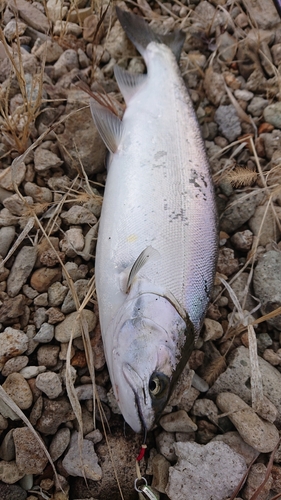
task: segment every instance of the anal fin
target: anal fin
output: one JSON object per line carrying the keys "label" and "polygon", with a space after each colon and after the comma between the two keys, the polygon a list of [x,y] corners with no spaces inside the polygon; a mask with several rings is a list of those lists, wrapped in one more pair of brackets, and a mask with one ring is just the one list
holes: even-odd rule
{"label": "anal fin", "polygon": [[122,122],[114,113],[104,106],[103,106],[93,99],[90,99],[90,107],[93,119],[101,137],[104,142],[106,146],[112,154],[116,152],[121,139],[122,133]]}

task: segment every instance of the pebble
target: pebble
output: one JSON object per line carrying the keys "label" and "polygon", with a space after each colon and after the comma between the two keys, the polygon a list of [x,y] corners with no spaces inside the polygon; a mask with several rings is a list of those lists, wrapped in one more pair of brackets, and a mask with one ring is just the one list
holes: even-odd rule
{"label": "pebble", "polygon": [[42,323],[42,324],[39,330],[33,339],[34,341],[42,343],[47,343],[51,341],[53,339],[54,335],[54,326],[48,323]]}
{"label": "pebble", "polygon": [[40,293],[48,292],[49,287],[55,282],[60,281],[62,273],[60,268],[53,268],[43,267],[38,269],[32,274],[30,282],[32,287]]}
{"label": "pebble", "polygon": [[1,444],[0,451],[0,457],[2,460],[9,461],[15,460],[15,448],[13,436],[14,429],[12,429],[8,431],[8,432],[5,436]]}
{"label": "pebble", "polygon": [[277,43],[279,44],[276,44],[271,47],[271,51],[273,59],[275,65],[278,66],[281,64],[281,43]]}
{"label": "pebble", "polygon": [[77,396],[79,400],[89,400],[93,398],[93,388],[92,384],[83,384],[83,385],[76,387],[75,390]]}
{"label": "pebble", "polygon": [[166,493],[171,500],[207,500],[221,500],[230,496],[238,485],[246,472],[247,468],[243,457],[239,455],[223,442],[211,442],[206,445],[201,445],[191,442],[178,442],[174,446],[178,460],[177,464],[169,468],[169,481],[166,489]]}
{"label": "pebble", "polygon": [[235,451],[235,452],[244,457],[247,466],[249,466],[254,459],[258,457],[258,452],[253,447],[248,445],[241,437],[237,431],[231,431],[223,434],[219,434],[212,439],[212,442],[222,441]]}
{"label": "pebble", "polygon": [[263,112],[264,118],[266,122],[272,124],[275,128],[280,129],[281,127],[281,104],[280,102],[276,102],[265,107]]}
{"label": "pebble", "polygon": [[[272,249],[271,251],[265,253],[260,259],[254,271],[253,283],[255,294],[261,302],[261,310],[264,315],[270,312],[281,305],[281,291],[280,287],[281,273],[281,253]],[[270,324],[279,330],[281,330],[281,315],[279,315],[267,321]]]}
{"label": "pebble", "polygon": [[66,295],[68,291],[68,288],[60,283],[61,282],[55,282],[49,287],[48,292],[48,302],[49,306],[53,307],[60,306],[63,302]]}
{"label": "pebble", "polygon": [[253,216],[256,206],[260,205],[263,199],[263,193],[251,194],[247,195],[239,193],[235,193],[234,195],[230,196],[228,204],[223,214],[220,222],[220,226],[221,230],[227,233],[232,233],[238,229]]}
{"label": "pebble", "polygon": [[37,353],[37,357],[38,365],[40,366],[53,367],[57,365],[59,352],[60,351],[60,347],[56,345],[46,345],[48,346],[43,346],[38,349]]}
{"label": "pebble", "polygon": [[[53,34],[56,36],[60,35],[63,32],[69,35],[72,35],[78,37],[82,34],[82,29],[78,24],[71,22],[67,21],[57,20],[54,25]],[[70,58],[68,57],[66,61],[66,65],[67,63],[70,67]],[[74,68],[70,68],[69,71],[77,67],[75,65]],[[73,59],[73,64],[74,62],[74,57]],[[72,49],[67,49],[70,50]]]}
{"label": "pebble", "polygon": [[255,25],[260,28],[259,32],[262,30],[269,30],[277,24],[279,20],[276,14],[276,10],[273,3],[271,4],[266,1],[268,0],[250,0],[247,3],[247,11],[249,15],[250,19],[255,19]]}
{"label": "pebble", "polygon": [[48,39],[42,43],[34,52],[34,53],[38,59],[43,60],[46,58],[46,63],[53,63],[57,61],[61,55],[62,55],[63,51],[62,47],[56,42],[49,39]]}
{"label": "pebble", "polygon": [[24,21],[31,27],[40,32],[44,33],[48,33],[49,29],[50,29],[49,22],[46,16],[36,7],[25,0],[16,0],[18,1],[11,0],[9,7],[13,12],[18,12],[19,17]]}
{"label": "pebble", "polygon": [[62,1],[60,0],[48,0],[46,6],[46,11],[47,9],[48,16],[53,23],[54,23],[58,20],[64,19],[67,14],[68,10],[66,6],[64,6]]}
{"label": "pebble", "polygon": [[[47,317],[46,313],[46,309],[43,307],[38,307],[34,314],[33,319],[36,328],[40,328],[42,324],[46,321]],[[34,333],[33,337],[33,339],[35,335]]]}
{"label": "pebble", "polygon": [[233,105],[220,105],[217,109],[215,113],[214,118],[217,124],[218,124],[219,130],[223,136],[227,138],[229,142],[233,142],[242,132],[240,121],[237,115],[236,110]]}
{"label": "pebble", "polygon": [[205,342],[211,340],[215,340],[221,338],[223,334],[223,329],[220,323],[214,320],[209,318],[205,318],[204,323],[204,327],[205,327],[203,335],[203,338]]}
{"label": "pebble", "polygon": [[63,163],[63,162],[56,154],[49,150],[41,146],[36,149],[34,155],[34,167],[36,172],[43,173],[47,172],[49,169],[54,168],[54,169],[60,167]]}
{"label": "pebble", "polygon": [[273,465],[271,471],[272,478],[273,480],[271,488],[272,489],[274,493],[276,493],[280,492],[281,488],[281,467],[277,465]]}
{"label": "pebble", "polygon": [[[7,461],[1,460],[0,463],[0,480],[8,484],[13,484],[20,480],[24,475],[24,473],[20,472],[17,465],[15,461]],[[11,500],[10,498],[9,496],[9,500]]]}
{"label": "pebble", "polygon": [[1,500],[26,500],[27,496],[27,492],[19,486],[17,485],[13,485],[5,484],[1,482],[0,485],[0,496]]}
{"label": "pebble", "polygon": [[46,367],[44,366],[27,366],[21,370],[20,373],[26,380],[37,377],[37,375],[46,371]]}
{"label": "pebble", "polygon": [[0,363],[4,363],[10,358],[18,356],[22,354],[27,350],[28,346],[28,338],[26,334],[20,330],[15,329],[10,327],[6,327],[4,331],[0,332]]}
{"label": "pebble", "polygon": [[4,416],[0,414],[0,429],[1,431],[7,429],[8,425],[8,421],[7,420]]}
{"label": "pebble", "polygon": [[238,89],[234,90],[234,92],[235,97],[239,100],[242,100],[247,102],[253,99],[254,98],[254,94],[251,92],[245,89]]}
{"label": "pebble", "polygon": [[218,409],[217,408],[215,404],[212,400],[203,398],[204,399],[197,399],[194,403],[192,410],[192,414],[196,416],[202,417],[206,416],[211,422],[217,422]]}
{"label": "pebble", "polygon": [[77,226],[71,228],[66,231],[64,237],[60,242],[60,247],[61,249],[66,255],[68,257],[74,258],[77,254],[83,250],[85,242],[82,230],[82,228]]}
{"label": "pebble", "polygon": [[[76,292],[78,300],[79,300],[80,304],[81,304],[87,293],[89,288],[89,280],[81,279],[82,280],[77,280],[74,284],[74,288]],[[61,307],[61,311],[65,314],[71,313],[72,312],[76,310],[76,307],[71,290],[69,290],[67,295],[65,298],[63,303]]]}
{"label": "pebble", "polygon": [[235,57],[236,52],[238,44],[236,38],[231,35],[226,31],[225,32],[221,34],[218,36],[216,41],[220,60],[221,60],[227,63],[231,63]]}
{"label": "pebble", "polygon": [[162,455],[158,454],[157,454],[153,457],[152,462],[152,464],[153,478],[151,486],[161,493],[165,493],[165,491],[168,481],[170,464]]}
{"label": "pebble", "polygon": [[28,363],[30,359],[26,356],[17,356],[6,361],[6,362],[1,372],[4,377],[6,377],[12,373],[16,372],[20,372]]}
{"label": "pebble", "polygon": [[43,406],[43,397],[41,396],[39,396],[36,400],[34,404],[30,413],[29,419],[31,424],[34,426],[37,424],[38,419],[42,416]]}
{"label": "pebble", "polygon": [[40,374],[36,377],[36,387],[46,394],[49,398],[49,399],[53,399],[58,397],[61,394],[62,390],[62,386],[61,381],[59,377],[56,373],[48,371],[45,372]]}
{"label": "pebble", "polygon": [[16,456],[16,463],[20,472],[22,472],[25,474],[41,474],[45,468],[48,463],[48,459],[45,454],[42,448],[32,432],[26,427],[14,429],[13,437],[15,446]]}
{"label": "pebble", "polygon": [[99,429],[96,429],[91,432],[87,434],[86,433],[85,439],[89,439],[90,440],[95,444],[101,442],[103,438],[103,436]]}
{"label": "pebble", "polygon": [[[217,379],[213,386],[209,389],[208,394],[211,397],[219,394],[225,391],[229,391],[240,396],[247,404],[250,404],[252,399],[251,390],[249,383],[251,379],[251,369],[249,357],[249,350],[243,346],[241,346],[232,352],[229,358],[229,363],[227,369]],[[277,423],[281,422],[281,375],[279,371],[262,358],[258,357],[263,387],[264,394],[278,410]]]}
{"label": "pebble", "polygon": [[50,443],[49,452],[53,461],[55,462],[64,452],[68,446],[70,442],[70,432],[69,428],[65,427],[59,429]]}
{"label": "pebble", "polygon": [[26,195],[32,198],[34,202],[45,204],[43,203],[51,203],[53,200],[53,195],[50,189],[49,188],[41,187],[34,183],[30,182],[26,182],[24,186],[24,190]]}
{"label": "pebble", "polygon": [[184,392],[184,393],[178,405],[178,409],[183,409],[187,412],[189,412],[193,406],[195,401],[198,397],[200,395],[200,391],[197,389],[193,387],[191,387],[188,391]]}
{"label": "pebble", "polygon": [[[78,433],[74,432],[71,437],[70,447],[62,462],[63,467],[70,475],[75,476],[85,477],[94,481],[99,481],[102,477],[102,470],[98,463],[98,458],[94,449],[94,445],[91,441],[84,439],[82,445],[81,456],[77,451],[79,448]],[[81,466],[81,458],[83,462],[83,466]]]}
{"label": "pebble", "polygon": [[62,321],[65,319],[65,315],[62,313],[60,309],[54,307],[50,307],[46,312],[46,313],[48,317],[48,323],[51,325],[53,325]]}
{"label": "pebble", "polygon": [[[270,206],[268,209],[267,205],[262,205],[257,207],[254,214],[248,222],[249,226],[251,230],[255,236],[259,235],[259,241],[260,245],[265,246],[273,241],[278,241],[280,237],[280,231],[276,222],[275,216]],[[275,207],[277,214],[281,217],[281,207]],[[261,224],[263,220],[263,225]]]}
{"label": "pebble", "polygon": [[[55,326],[55,336],[56,340],[62,343],[69,342],[71,335],[73,339],[82,336],[81,329],[81,323],[77,312],[73,312],[66,317],[64,321]],[[90,333],[95,328],[97,321],[96,316],[93,311],[86,309],[83,310],[83,315],[88,325],[89,331]]]}
{"label": "pebble", "polygon": [[279,440],[279,434],[277,428],[271,423],[261,419],[250,406],[249,406],[238,396],[229,392],[228,392],[218,394],[216,401],[217,405],[223,412],[227,412],[229,418],[236,428],[243,440],[253,448],[261,453],[267,453],[273,451]]}
{"label": "pebble", "polygon": [[59,426],[63,423],[74,420],[76,418],[74,413],[69,402],[66,398],[61,398],[57,400],[50,400],[43,397],[43,409],[42,414],[36,424],[36,429],[40,432],[47,435],[52,435],[56,434]]}
{"label": "pebble", "polygon": [[273,481],[271,474],[267,477],[267,467],[262,463],[254,463],[251,468],[243,490],[243,500],[251,500],[257,490],[264,480],[265,482],[258,496],[258,500],[267,500]]}
{"label": "pebble", "polygon": [[13,226],[7,226],[9,227],[4,227],[0,228],[0,255],[4,258],[5,258],[11,246],[15,236],[15,227]]}
{"label": "pebble", "polygon": [[67,224],[75,225],[78,224],[95,224],[97,221],[97,219],[93,213],[88,209],[83,206],[75,205],[74,205],[66,212],[62,212],[60,216]]}
{"label": "pebble", "polygon": [[204,88],[207,97],[210,102],[216,106],[220,104],[224,97],[226,92],[225,89],[225,83],[223,75],[220,73],[215,72],[212,66],[210,66],[205,70]]}
{"label": "pebble", "polygon": [[259,117],[262,116],[264,110],[268,104],[269,102],[268,100],[257,96],[258,97],[253,97],[247,108],[247,110],[251,115],[255,117]]}
{"label": "pebble", "polygon": [[31,406],[33,401],[33,397],[32,392],[28,384],[24,378],[20,373],[15,372],[9,375],[8,376],[2,385],[3,388],[7,393],[19,407],[19,408],[23,410],[27,409]]}
{"label": "pebble", "polygon": [[276,366],[280,365],[281,363],[281,351],[279,348],[277,352],[276,352],[271,349],[266,349],[263,353],[263,358],[271,364],[271,365]]}
{"label": "pebble", "polygon": [[247,252],[251,249],[253,242],[253,232],[247,229],[245,230],[240,232],[236,232],[231,238],[230,240],[236,250]]}
{"label": "pebble", "polygon": [[184,410],[180,410],[176,412],[173,412],[163,416],[160,420],[160,424],[166,432],[191,432],[197,430],[197,425],[195,424]]}
{"label": "pebble", "polygon": [[230,248],[224,247],[223,247],[219,249],[219,253],[217,267],[217,272],[218,272],[226,276],[230,276],[235,273],[239,270],[239,261],[234,255],[234,250]]}
{"label": "pebble", "polygon": [[26,303],[25,297],[20,294],[15,297],[4,300],[2,305],[0,309],[0,322],[4,323],[8,322],[12,322],[9,320],[16,318],[23,315],[25,311],[25,307]]}
{"label": "pebble", "polygon": [[37,254],[37,250],[36,246],[25,246],[20,249],[17,255],[8,278],[7,283],[7,291],[10,296],[14,297],[18,294],[22,287],[26,282],[34,266],[36,260]]}
{"label": "pebble", "polygon": [[47,292],[44,293],[36,296],[34,300],[34,305],[36,306],[40,306],[44,307],[48,305],[48,296]]}
{"label": "pebble", "polygon": [[175,436],[174,434],[169,432],[163,431],[157,436],[156,437],[156,441],[157,449],[161,455],[163,455],[169,462],[173,462],[176,461],[176,455],[174,449],[175,440]]}

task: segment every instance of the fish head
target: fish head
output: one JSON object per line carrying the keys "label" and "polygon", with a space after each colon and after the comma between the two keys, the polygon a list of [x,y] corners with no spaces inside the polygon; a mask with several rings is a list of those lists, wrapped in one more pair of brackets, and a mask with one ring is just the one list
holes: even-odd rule
{"label": "fish head", "polygon": [[124,307],[115,325],[114,340],[111,357],[108,361],[109,370],[114,392],[119,406],[125,420],[135,432],[152,429],[162,413],[168,401],[173,386],[185,364],[192,349],[194,337],[192,325],[182,318],[179,313],[167,298],[153,293],[146,293],[129,301]]}

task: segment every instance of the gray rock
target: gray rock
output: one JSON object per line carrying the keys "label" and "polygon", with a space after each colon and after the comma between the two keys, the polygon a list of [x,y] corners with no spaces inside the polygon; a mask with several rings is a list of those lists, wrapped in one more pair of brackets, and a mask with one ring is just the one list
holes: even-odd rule
{"label": "gray rock", "polygon": [[235,452],[244,457],[247,466],[249,466],[254,459],[258,456],[259,452],[245,442],[241,437],[237,431],[231,431],[224,434],[220,434],[216,436],[212,439],[212,442],[222,441],[235,451]]}
{"label": "gray rock", "polygon": [[27,366],[24,368],[19,372],[26,380],[37,377],[37,375],[46,371],[46,367],[44,366],[33,366],[29,365],[31,366]]}
{"label": "gray rock", "polygon": [[[255,294],[261,301],[261,309],[263,314],[266,314],[281,306],[281,290],[280,286],[281,274],[281,253],[273,250],[272,251],[266,252],[260,259],[254,271],[253,283]],[[272,325],[279,330],[281,330],[281,314],[267,321]]]}
{"label": "gray rock", "polygon": [[15,13],[17,12],[19,17],[24,21],[31,27],[40,32],[48,33],[50,28],[49,21],[42,11],[25,0],[11,1],[9,8]]}
{"label": "gray rock", "polygon": [[38,441],[32,432],[27,427],[23,427],[14,429],[13,437],[14,439],[16,455],[16,463],[19,470],[25,474],[41,474],[45,468],[48,463],[48,459]]}
{"label": "gray rock", "polygon": [[204,398],[202,399],[197,399],[194,404],[192,409],[192,413],[193,415],[201,417],[206,416],[211,421],[217,421],[218,409],[214,402],[213,401],[209,399]]}
{"label": "gray rock", "polygon": [[50,444],[49,450],[51,457],[54,462],[62,455],[68,446],[70,441],[70,430],[66,427],[62,427],[64,428],[59,429],[57,433],[55,435]]}
{"label": "gray rock", "polygon": [[279,434],[277,428],[273,424],[262,419],[255,413],[253,409],[249,406],[238,396],[229,392],[225,392],[218,395],[216,402],[223,413],[227,413],[229,418],[236,428],[243,440],[250,446],[261,453],[267,453],[272,452],[279,440]]}
{"label": "gray rock", "polygon": [[74,205],[66,212],[62,212],[60,216],[65,222],[72,225],[81,224],[94,224],[98,221],[97,220],[93,213],[88,209],[83,206],[78,205]]}
{"label": "gray rock", "polygon": [[222,337],[223,333],[223,329],[220,323],[214,320],[209,318],[205,318],[204,323],[204,328],[205,326],[203,337],[205,342],[209,340],[215,340]]}
{"label": "gray rock", "polygon": [[53,367],[57,365],[60,348],[59,346],[55,345],[47,345],[39,348],[37,352],[37,357],[38,365],[40,366]]}
{"label": "gray rock", "polygon": [[176,455],[174,449],[175,440],[175,436],[174,434],[169,432],[163,431],[156,437],[156,441],[157,449],[161,455],[163,455],[168,461],[172,462],[176,460]]}
{"label": "gray rock", "polygon": [[47,319],[46,309],[44,307],[40,307],[35,311],[34,316],[34,318],[33,318],[36,328],[38,328],[38,330]]}
{"label": "gray rock", "polygon": [[245,461],[243,457],[239,455],[223,442],[211,442],[206,445],[200,445],[196,443],[187,442],[183,443],[178,442],[174,446],[178,460],[177,464],[169,469],[169,481],[166,490],[168,497],[172,500],[205,500],[221,500],[230,496],[243,477],[247,469]]}
{"label": "gray rock", "polygon": [[[251,389],[251,369],[249,355],[249,350],[243,346],[241,346],[233,351],[229,358],[229,363],[227,369],[218,378],[212,387],[208,390],[208,395],[212,397],[225,391],[229,391],[240,396],[247,404],[250,404],[252,400]],[[278,416],[276,420],[277,424],[281,422],[281,373],[262,358],[258,357],[263,387],[264,395],[275,405],[278,410]]]}
{"label": "gray rock", "polygon": [[75,391],[77,396],[79,400],[91,400],[93,397],[93,388],[92,384],[84,384],[75,388]]}
{"label": "gray rock", "polygon": [[242,251],[247,252],[251,249],[253,241],[253,233],[249,230],[243,230],[245,231],[237,232],[231,237],[231,241],[235,249],[238,250]]}
{"label": "gray rock", "polygon": [[[57,341],[64,343],[69,341],[72,333],[74,339],[82,335],[81,326],[81,322],[78,316],[78,312],[73,312],[66,317],[64,321],[55,326],[55,337]],[[96,315],[90,310],[85,309],[83,312],[83,315],[88,325],[89,332],[93,331],[96,325],[97,321]]]}
{"label": "gray rock", "polygon": [[27,356],[18,356],[8,360],[5,364],[2,370],[2,374],[5,378],[6,377],[12,373],[16,372],[20,372],[28,363],[29,359]]}
{"label": "gray rock", "polygon": [[0,332],[0,363],[5,363],[9,359],[17,356],[23,353],[27,350],[28,346],[28,338],[26,334],[20,330],[15,329],[8,326],[3,332]]}
{"label": "gray rock", "polygon": [[40,432],[47,435],[52,435],[56,434],[58,427],[63,423],[74,420],[76,418],[74,413],[69,402],[66,398],[61,398],[57,400],[49,400],[43,397],[43,411],[41,416],[36,424],[36,429]]}
{"label": "gray rock", "polygon": [[170,464],[162,455],[158,454],[153,457],[152,462],[153,478],[152,483],[152,487],[156,489],[158,491],[165,494],[165,490],[168,482]]}
{"label": "gray rock", "polygon": [[54,335],[54,325],[50,325],[49,323],[43,323],[40,328],[39,330],[33,339],[34,341],[42,343],[47,343],[51,341],[53,339]]}
{"label": "gray rock", "polygon": [[276,128],[280,129],[281,127],[281,102],[276,102],[272,104],[271,104],[264,109],[264,117],[265,121],[271,124]]}
{"label": "gray rock", "polygon": [[227,62],[227,63],[231,63],[235,57],[236,52],[238,44],[237,43],[237,39],[231,35],[226,31],[225,32],[221,34],[218,36],[216,41],[218,49],[220,60]]}
{"label": "gray rock", "polygon": [[226,232],[231,233],[235,231],[251,218],[255,211],[257,205],[260,205],[263,199],[263,193],[253,194],[255,195],[249,193],[248,195],[238,193],[233,195],[229,198],[229,202],[222,216],[220,223],[221,230]]}
{"label": "gray rock", "polygon": [[0,451],[0,458],[3,460],[7,461],[11,461],[15,459],[15,448],[13,436],[14,429],[11,429],[6,435],[3,440],[1,444]]}
{"label": "gray rock", "polygon": [[268,472],[266,465],[262,463],[256,463],[252,465],[243,490],[243,500],[251,500],[258,488],[262,485],[262,487],[258,497],[259,500],[267,500],[269,497],[269,493],[273,485],[273,474],[267,474]]}
{"label": "gray rock", "polygon": [[34,300],[34,305],[37,306],[44,306],[42,307],[48,306],[48,296],[47,292],[41,294],[36,296]]}
{"label": "gray rock", "polygon": [[15,236],[15,227],[13,226],[6,226],[8,227],[4,227],[0,228],[0,255],[4,258],[5,258],[10,248]]}
{"label": "gray rock", "polygon": [[273,59],[275,65],[278,66],[281,64],[281,43],[277,43],[279,44],[276,44],[271,47],[271,51]]}
{"label": "gray rock", "polygon": [[243,0],[244,6],[249,15],[250,19],[253,19],[258,28],[260,28],[263,30],[270,29],[278,23],[279,19],[273,4],[268,3],[267,0]]}
{"label": "gray rock", "polygon": [[69,229],[65,232],[64,237],[60,242],[60,247],[61,251],[65,253],[67,257],[73,258],[83,250],[85,243],[83,233],[81,227],[76,226]]}
{"label": "gray rock", "polygon": [[[254,214],[251,218],[248,223],[250,228],[256,237],[260,232],[259,241],[260,245],[265,246],[273,241],[278,241],[280,236],[280,231],[276,222],[276,219],[271,207],[268,208],[265,204],[257,207]],[[281,207],[276,206],[275,209],[277,215],[281,217]]]}
{"label": "gray rock", "polygon": [[221,104],[217,109],[214,117],[217,124],[222,135],[227,138],[229,142],[233,142],[242,132],[240,121],[237,115],[237,113],[233,105],[229,105],[225,106]]}
{"label": "gray rock", "polygon": [[48,371],[38,375],[36,378],[36,387],[39,389],[49,397],[49,399],[54,399],[58,397],[62,391],[62,386],[61,381],[59,377],[56,373]]}
{"label": "gray rock", "polygon": [[26,182],[24,186],[24,190],[27,196],[30,197],[35,202],[44,204],[45,203],[51,203],[53,200],[53,196],[52,192],[49,188],[41,187],[38,185],[34,183],[30,182]]}
{"label": "gray rock", "polygon": [[274,152],[281,149],[281,135],[279,131],[280,130],[274,130],[270,133],[268,133],[260,134],[260,138],[262,139],[264,143],[264,147],[266,155],[266,157],[270,160],[272,159]]}
{"label": "gray rock", "polygon": [[197,430],[197,425],[195,424],[184,410],[178,410],[180,411],[170,413],[163,416],[160,420],[160,424],[164,429],[165,431],[170,432],[191,432]]}
{"label": "gray rock", "polygon": [[0,482],[0,496],[1,500],[26,500],[27,496],[27,491],[26,491],[19,486],[17,485],[10,485]]}
{"label": "gray rock", "polygon": [[253,97],[252,101],[249,104],[247,108],[247,110],[251,115],[255,117],[259,117],[262,116],[263,111],[266,106],[267,106],[269,102],[268,100],[258,96],[257,97]]}
{"label": "gray rock", "polygon": [[44,173],[48,171],[49,169],[54,168],[58,168],[63,162],[56,154],[49,150],[41,146],[36,149],[34,155],[34,165],[35,171],[39,172],[40,173]]}
{"label": "gray rock", "polygon": [[25,246],[20,249],[17,255],[13,265],[9,276],[7,282],[7,289],[8,293],[11,297],[15,297],[19,292],[24,284],[26,283],[27,279],[31,273],[35,263],[37,255],[37,250],[36,246]]}
{"label": "gray rock", "polygon": [[251,92],[245,89],[238,89],[234,90],[234,92],[235,97],[239,100],[242,100],[247,102],[254,98],[254,94]]}
{"label": "gray rock", "polygon": [[[34,53],[36,57],[42,60],[46,59],[46,63],[52,63],[57,61],[61,55],[62,55],[63,51],[62,47],[56,42],[50,39],[49,39],[44,42],[36,49]],[[43,133],[41,132],[39,131],[39,133]]]}
{"label": "gray rock", "polygon": [[[102,471],[98,463],[98,458],[94,449],[93,443],[89,440],[83,439],[82,450],[81,456],[77,451],[79,448],[78,433],[74,432],[71,438],[70,446],[69,450],[66,455],[62,462],[62,464],[65,469],[70,475],[84,477],[84,475],[89,479],[96,481],[101,480],[102,476]],[[83,468],[81,465],[81,460],[83,464]]]}
{"label": "gray rock", "polygon": [[[81,304],[86,295],[88,291],[89,287],[89,280],[81,279],[82,280],[77,280],[74,284],[74,288],[77,294],[78,299]],[[69,290],[67,295],[65,298],[63,303],[61,307],[61,311],[65,314],[68,314],[76,310],[76,306],[72,295],[72,291],[70,290]]]}
{"label": "gray rock", "polygon": [[68,288],[60,283],[61,282],[55,282],[49,287],[48,292],[48,303],[50,307],[54,307],[59,306],[63,303],[65,297],[68,291]]}
{"label": "gray rock", "polygon": [[54,78],[57,79],[68,73],[73,69],[75,68],[79,69],[79,63],[77,54],[75,50],[71,49],[68,49],[64,51],[56,62],[53,67],[54,74]]}

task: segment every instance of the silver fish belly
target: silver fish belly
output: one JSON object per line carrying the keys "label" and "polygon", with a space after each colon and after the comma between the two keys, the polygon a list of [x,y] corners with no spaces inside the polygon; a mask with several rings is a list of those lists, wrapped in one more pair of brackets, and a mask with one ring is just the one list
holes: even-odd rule
{"label": "silver fish belly", "polygon": [[127,106],[122,121],[94,101],[90,103],[93,117],[103,139],[111,152],[97,243],[95,270],[101,329],[107,363],[115,396],[126,422],[137,432],[151,429],[163,411],[175,382],[187,361],[201,328],[213,284],[217,250],[217,218],[212,180],[201,134],[191,100],[181,76],[175,55],[179,55],[184,38],[181,31],[165,40],[154,34],[142,18],[118,9],[117,14],[123,27],[144,58],[147,68],[147,75],[131,75],[117,67],[115,75]]}

